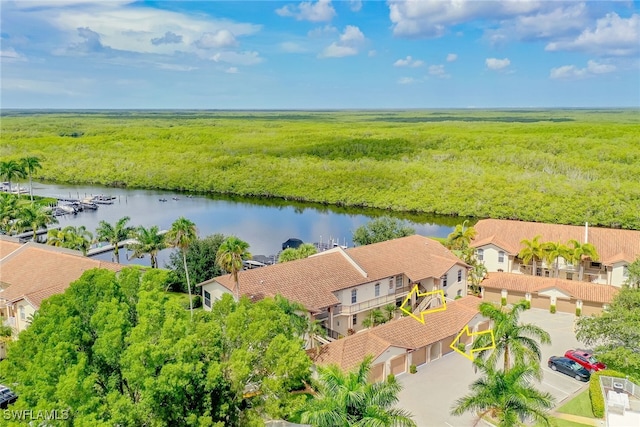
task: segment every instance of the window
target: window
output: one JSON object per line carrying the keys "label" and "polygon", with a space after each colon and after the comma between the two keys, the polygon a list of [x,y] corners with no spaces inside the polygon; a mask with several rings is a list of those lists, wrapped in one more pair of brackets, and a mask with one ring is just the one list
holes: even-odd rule
{"label": "window", "polygon": [[457,292],[457,296],[460,297],[462,296],[462,290],[458,290]]}
{"label": "window", "polygon": [[375,284],[375,295],[377,298],[380,294],[380,283],[376,283],[378,284]]}
{"label": "window", "polygon": [[357,324],[357,314],[354,314],[352,318],[352,325],[355,327]]}
{"label": "window", "polygon": [[351,303],[354,304],[357,302],[357,289],[353,289],[351,292]]}
{"label": "window", "polygon": [[477,260],[479,261],[483,261],[483,257],[484,253],[483,249],[477,249],[476,254]]}
{"label": "window", "polygon": [[591,262],[591,266],[592,268],[596,268],[600,269],[602,265],[600,262]]}
{"label": "window", "polygon": [[394,286],[393,278],[390,278],[389,281],[389,290],[393,290]]}
{"label": "window", "polygon": [[205,306],[210,308],[211,306],[211,295],[208,291],[204,290],[204,302]]}
{"label": "window", "polygon": [[566,279],[569,280],[573,280],[573,273],[566,273]]}
{"label": "window", "polygon": [[398,298],[396,301],[396,307],[400,308],[402,306],[403,300],[402,298]]}
{"label": "window", "polygon": [[457,281],[460,282],[462,281],[462,270],[460,269],[459,268],[458,273]]}
{"label": "window", "polygon": [[623,277],[628,278],[629,276],[629,274],[628,265],[624,265],[623,268]]}
{"label": "window", "polygon": [[499,251],[498,254],[498,262],[500,263],[504,263],[504,253],[505,255],[504,251]]}
{"label": "window", "polygon": [[25,308],[24,306],[20,306],[19,310],[20,314],[20,318],[21,320],[25,320],[26,319]]}
{"label": "window", "polygon": [[396,279],[396,288],[401,288],[403,285],[403,277],[401,276],[397,276]]}
{"label": "window", "polygon": [[442,276],[441,281],[443,287],[446,287],[447,285],[447,275],[443,275],[445,276]]}

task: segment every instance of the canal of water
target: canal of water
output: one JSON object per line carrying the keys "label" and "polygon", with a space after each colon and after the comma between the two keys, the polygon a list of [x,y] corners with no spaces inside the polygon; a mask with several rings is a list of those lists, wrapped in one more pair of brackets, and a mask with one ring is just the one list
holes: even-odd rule
{"label": "canal of water", "polygon": [[[150,227],[156,224],[161,229],[169,229],[173,221],[182,215],[195,223],[200,237],[218,233],[237,236],[250,244],[250,252],[255,255],[273,255],[279,251],[283,242],[290,238],[298,238],[307,243],[337,241],[342,245],[353,246],[351,237],[354,230],[376,217],[388,215],[403,219],[420,234],[425,236],[446,237],[457,223],[462,222],[463,218],[440,217],[425,215],[387,212],[373,209],[346,208],[309,203],[290,202],[278,199],[243,198],[180,193],[168,191],[113,188],[95,186],[34,183],[34,195],[79,199],[95,195],[108,195],[116,197],[112,205],[100,205],[96,211],[87,210],[78,214],[58,217],[60,227],[83,225],[93,233],[101,220],[113,223],[125,216],[131,217],[129,225]],[[164,250],[159,257],[159,265],[163,267],[168,260],[171,250]],[[103,253],[95,258],[112,261],[112,253]],[[148,265],[150,260],[146,257],[129,262]]]}

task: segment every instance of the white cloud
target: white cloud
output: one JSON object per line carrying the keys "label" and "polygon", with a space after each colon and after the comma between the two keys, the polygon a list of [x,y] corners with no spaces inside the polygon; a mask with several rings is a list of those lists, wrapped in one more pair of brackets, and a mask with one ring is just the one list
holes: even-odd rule
{"label": "white cloud", "polygon": [[420,60],[414,60],[411,55],[406,57],[406,58],[395,61],[393,65],[396,67],[419,67],[424,65],[424,61]]}
{"label": "white cloud", "polygon": [[184,65],[177,64],[163,63],[155,63],[156,67],[160,69],[174,71],[184,71],[182,72],[191,71],[197,69],[197,67],[188,66]]}
{"label": "white cloud", "polygon": [[236,46],[238,44],[236,39],[232,32],[226,29],[222,29],[212,33],[207,33],[203,34],[201,38],[196,41],[195,44],[198,48],[204,49],[223,48]]}
{"label": "white cloud", "polygon": [[417,80],[411,77],[401,77],[397,82],[398,84],[407,85],[419,82]]}
{"label": "white cloud", "polygon": [[238,73],[238,68],[236,67],[230,67],[226,69],[225,72],[230,74],[234,74]]}
{"label": "white cloud", "polygon": [[453,62],[457,60],[458,56],[458,55],[453,53],[449,53],[446,58],[446,61],[449,62]]}
{"label": "white cloud", "polygon": [[333,36],[334,34],[338,33],[338,29],[335,27],[330,25],[326,25],[323,27],[319,27],[309,31],[307,34],[310,38],[318,38],[325,37],[329,35]]}
{"label": "white cloud", "polygon": [[348,46],[343,46],[339,44],[335,42],[325,48],[319,56],[320,58],[341,57],[357,55],[358,51],[356,48]]}
{"label": "white cloud", "polygon": [[293,42],[283,42],[279,44],[279,46],[280,50],[287,53],[303,53],[307,51],[304,47],[297,43]]}
{"label": "white cloud", "polygon": [[167,44],[176,43],[181,43],[182,41],[182,36],[174,33],[170,31],[167,31],[164,36],[160,37],[153,38],[151,39],[151,43],[155,45]]}
{"label": "white cloud", "polygon": [[495,58],[488,58],[484,61],[488,69],[499,71],[497,70],[502,70],[509,66],[511,62],[508,58],[501,59]]}
{"label": "white cloud", "polygon": [[254,51],[236,52],[230,51],[225,51],[214,54],[210,59],[216,62],[224,62],[232,64],[243,65],[254,65],[262,62],[264,60],[259,56],[259,52]]}
{"label": "white cloud", "polygon": [[469,0],[388,0],[394,36],[407,37],[439,37],[443,35],[448,27],[454,25],[482,18],[498,19],[516,16],[538,10],[544,2],[533,0],[516,0],[497,2]]}
{"label": "white cloud", "polygon": [[436,77],[441,78],[448,78],[451,76],[450,75],[446,73],[444,66],[445,65],[430,65],[428,69],[429,74]]}
{"label": "white cloud", "polygon": [[551,69],[550,74],[550,79],[577,79],[614,72],[616,69],[615,65],[601,63],[591,60],[589,60],[586,68],[578,68],[574,65],[567,65]]}
{"label": "white cloud", "polygon": [[296,6],[292,5],[286,5],[281,8],[275,10],[279,16],[288,17],[293,17],[297,20],[304,20],[314,22],[321,22],[330,21],[336,14],[335,10],[332,5],[330,0],[319,0],[316,2],[302,2]]}
{"label": "white cloud", "polygon": [[339,57],[352,56],[358,54],[360,48],[364,43],[366,39],[364,35],[357,26],[347,25],[340,36],[338,42],[333,42],[322,51],[317,57],[322,58]]}
{"label": "white cloud", "polygon": [[362,8],[362,1],[360,0],[349,0],[349,7],[351,11],[355,12],[359,12]]}
{"label": "white cloud", "polygon": [[549,51],[579,51],[586,52],[601,56],[632,56],[640,54],[640,14],[634,14],[628,18],[622,18],[613,11],[602,18],[597,20],[595,28],[585,29],[578,37],[571,41],[560,41],[548,43],[544,50]]}
{"label": "white cloud", "polygon": [[8,48],[0,50],[0,60],[3,62],[22,62],[26,61],[26,57],[22,54],[18,53],[13,47],[8,47]]}

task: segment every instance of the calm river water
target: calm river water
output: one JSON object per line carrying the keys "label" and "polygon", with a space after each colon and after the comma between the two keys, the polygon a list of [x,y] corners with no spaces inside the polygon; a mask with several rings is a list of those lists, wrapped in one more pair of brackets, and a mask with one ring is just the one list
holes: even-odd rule
{"label": "calm river water", "polygon": [[[216,233],[235,235],[249,243],[251,254],[272,255],[279,251],[283,242],[290,238],[297,238],[309,243],[326,242],[331,238],[352,247],[351,237],[354,230],[384,212],[377,210],[347,208],[274,200],[239,198],[219,196],[188,194],[157,190],[144,190],[83,186],[34,183],[34,194],[44,196],[79,198],[100,194],[116,196],[115,204],[101,206],[95,211],[88,210],[78,214],[58,217],[60,227],[85,225],[93,233],[102,219],[112,224],[125,215],[131,218],[130,225],[148,227],[156,225],[163,229],[169,229],[173,221],[182,215],[195,223],[200,237]],[[446,237],[462,219],[455,218],[405,214],[390,214],[407,221],[419,234],[427,236]],[[165,250],[159,257],[160,267],[168,261],[171,250]],[[111,252],[95,256],[109,262],[112,258]],[[146,257],[132,262],[148,265],[150,260]],[[164,203],[158,199],[168,199]]]}

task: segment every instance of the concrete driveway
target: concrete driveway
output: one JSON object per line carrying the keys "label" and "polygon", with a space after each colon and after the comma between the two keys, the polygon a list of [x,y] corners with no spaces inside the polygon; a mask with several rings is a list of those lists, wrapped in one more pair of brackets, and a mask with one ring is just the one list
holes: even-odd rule
{"label": "concrete driveway", "polygon": [[[480,376],[474,372],[470,360],[454,352],[438,360],[422,366],[416,374],[405,374],[398,376],[398,381],[403,385],[398,406],[411,412],[418,426],[423,427],[439,426],[450,427],[466,427],[474,425],[476,418],[468,413],[458,417],[450,415],[450,410],[456,400],[469,393],[469,385]],[[552,345],[542,345],[542,359],[543,379],[538,385],[539,390],[551,393],[554,397],[557,407],[580,391],[586,388],[588,383],[583,383],[563,374],[550,370],[547,366],[547,359],[553,355],[561,356],[568,348],[586,348],[576,340],[573,330],[575,315],[563,313],[550,314],[547,310],[531,309],[521,314],[521,322],[536,324],[551,334]]]}

